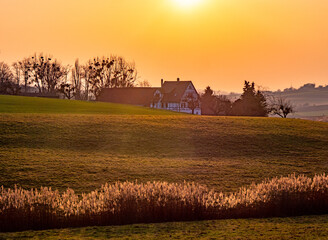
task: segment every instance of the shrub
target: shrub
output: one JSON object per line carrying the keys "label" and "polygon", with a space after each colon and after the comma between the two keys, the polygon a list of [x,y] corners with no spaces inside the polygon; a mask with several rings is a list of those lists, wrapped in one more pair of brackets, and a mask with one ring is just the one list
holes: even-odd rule
{"label": "shrub", "polygon": [[324,174],[309,178],[303,175],[299,176],[292,175],[265,181],[261,183],[242,188],[238,191],[233,193],[218,193],[202,185],[185,182],[181,184],[161,182],[149,182],[145,183],[129,182],[118,182],[114,184],[105,184],[101,188],[90,193],[79,196],[71,189],[61,193],[46,187],[39,189],[25,190],[21,188],[7,189],[0,187],[0,231],[15,231],[31,229],[41,229],[98,225],[111,225],[137,223],[215,219],[232,218],[289,216],[305,214],[323,214],[328,213],[328,177]]}

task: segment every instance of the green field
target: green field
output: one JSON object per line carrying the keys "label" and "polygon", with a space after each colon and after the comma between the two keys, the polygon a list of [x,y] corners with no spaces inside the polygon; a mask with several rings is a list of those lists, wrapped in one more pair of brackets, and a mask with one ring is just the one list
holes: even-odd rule
{"label": "green field", "polygon": [[14,233],[8,233],[0,234],[0,239],[19,239],[23,238],[36,239],[130,239],[192,239],[196,240],[201,239],[328,239],[328,215],[323,216],[314,216],[287,218],[253,219],[240,219],[212,221],[171,223],[149,224],[142,224],[119,226],[97,227],[90,227],[84,228],[38,231],[30,231]]}
{"label": "green field", "polygon": [[[142,182],[156,180],[174,182],[193,181],[207,185],[218,191],[233,191],[242,186],[268,178],[295,173],[300,173],[312,176],[316,173],[328,172],[328,123],[316,122],[296,119],[192,116],[137,107],[103,103],[6,96],[0,96],[0,183],[6,187],[12,187],[16,184],[25,188],[48,186],[63,190],[70,186],[79,193],[93,190],[106,182],[137,180]],[[185,237],[184,227],[179,228],[180,224],[141,225],[139,235],[154,234],[154,228],[169,229]],[[130,227],[90,228],[103,239],[107,231],[117,234],[130,234]],[[35,232],[35,234],[60,234],[78,238],[87,230],[79,229],[44,232]],[[276,220],[240,220],[241,227],[250,223],[255,228],[267,228],[263,221],[271,226]],[[187,229],[207,225],[204,223],[180,223]],[[217,231],[214,226],[220,225],[223,221],[214,221],[203,231]],[[328,216],[321,216],[322,222],[317,226],[315,221],[311,224],[319,228],[321,223],[328,229]],[[308,225],[301,224],[300,232]],[[315,220],[315,216],[304,221]],[[239,220],[233,220],[236,225]],[[299,221],[295,218],[290,221]]]}
{"label": "green field", "polygon": [[93,102],[81,101],[57,99],[42,98],[30,97],[10,96],[0,95],[0,113],[31,113],[54,114],[104,114],[127,115],[172,115],[177,114],[170,112],[166,111],[156,110],[146,108],[127,105],[115,104],[99,102]]}

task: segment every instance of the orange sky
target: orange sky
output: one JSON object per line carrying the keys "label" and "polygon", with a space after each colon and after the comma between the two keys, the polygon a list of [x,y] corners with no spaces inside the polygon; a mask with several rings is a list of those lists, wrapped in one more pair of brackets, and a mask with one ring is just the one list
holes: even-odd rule
{"label": "orange sky", "polygon": [[153,86],[159,86],[161,78],[172,81],[178,77],[184,80],[192,80],[198,90],[210,85],[214,90],[235,91],[242,92],[243,79],[254,81],[259,85],[272,90],[281,89],[292,86],[296,87],[309,82],[325,85],[328,84],[328,0],[202,0],[194,6],[183,7],[174,0],[28,0],[0,0],[0,61],[12,62],[37,52],[49,53],[66,64],[72,64],[78,56],[83,63],[91,57],[115,54],[124,56],[128,60],[134,60],[141,80],[147,79]]}

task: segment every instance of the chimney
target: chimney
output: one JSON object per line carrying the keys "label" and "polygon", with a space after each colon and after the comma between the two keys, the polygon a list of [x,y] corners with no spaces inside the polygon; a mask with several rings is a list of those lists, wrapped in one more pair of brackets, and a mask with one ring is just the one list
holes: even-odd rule
{"label": "chimney", "polygon": [[164,81],[165,80],[161,79],[161,88],[163,85]]}
{"label": "chimney", "polygon": [[177,78],[177,82],[181,81],[180,80],[180,78]]}

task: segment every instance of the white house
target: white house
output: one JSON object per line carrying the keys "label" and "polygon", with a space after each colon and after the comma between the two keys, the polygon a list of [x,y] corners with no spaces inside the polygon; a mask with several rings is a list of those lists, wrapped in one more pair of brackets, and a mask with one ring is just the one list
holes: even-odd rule
{"label": "white house", "polygon": [[100,101],[118,103],[125,104],[129,104],[173,111],[201,115],[201,109],[199,96],[192,82],[190,81],[181,81],[178,78],[177,81],[161,81],[161,88],[144,87],[122,88],[106,88],[102,90],[97,100]]}
{"label": "white house", "polygon": [[161,87],[155,91],[153,100],[149,107],[168,110],[179,112],[192,113],[197,115],[201,115],[201,108],[200,103],[199,96],[192,82],[190,81],[181,81],[178,77],[177,81],[161,81]]}

